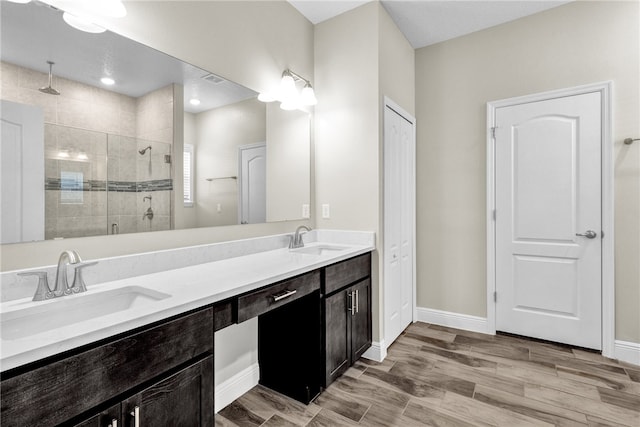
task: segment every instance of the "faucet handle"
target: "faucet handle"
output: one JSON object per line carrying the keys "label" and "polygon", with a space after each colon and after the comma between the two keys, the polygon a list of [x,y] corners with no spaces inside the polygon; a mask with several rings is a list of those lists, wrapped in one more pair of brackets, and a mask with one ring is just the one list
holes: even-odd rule
{"label": "faucet handle", "polygon": [[92,261],[90,262],[83,262],[76,264],[70,265],[75,268],[74,274],[74,278],[73,283],[71,288],[70,288],[73,293],[77,293],[84,292],[87,290],[82,274],[83,268],[95,265],[99,262],[97,261]]}
{"label": "faucet handle", "polygon": [[48,281],[47,272],[41,271],[35,271],[29,272],[18,273],[18,276],[38,276],[38,283],[37,288],[34,294],[32,301],[42,301],[53,297],[54,295],[49,286]]}

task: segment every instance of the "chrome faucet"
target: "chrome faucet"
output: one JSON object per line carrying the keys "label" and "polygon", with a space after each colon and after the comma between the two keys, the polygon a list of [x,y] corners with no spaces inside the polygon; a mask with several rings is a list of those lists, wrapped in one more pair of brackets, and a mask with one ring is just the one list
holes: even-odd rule
{"label": "chrome faucet", "polygon": [[[41,301],[75,293],[83,292],[87,290],[82,274],[83,268],[97,264],[97,261],[87,262],[83,262],[81,258],[76,251],[68,250],[61,253],[57,267],[55,283],[55,288],[52,292],[48,284],[47,275],[47,271],[34,271],[18,273],[19,276],[38,276],[38,283],[36,291],[32,300],[35,301]],[[69,266],[74,267],[74,276],[72,286],[69,286],[67,275]]]}
{"label": "chrome faucet", "polygon": [[[289,249],[292,249],[304,247],[304,243],[302,237],[303,233],[311,231],[311,229],[304,225],[300,225],[296,230],[294,235],[290,236]],[[302,229],[307,231],[304,231],[301,233]]]}
{"label": "chrome faucet", "polygon": [[71,264],[78,264],[82,262],[80,256],[74,250],[67,250],[62,252],[59,258],[56,275],[55,283],[55,287],[53,291],[54,296],[57,297],[70,294],[72,291],[68,283],[67,274],[67,267]]}

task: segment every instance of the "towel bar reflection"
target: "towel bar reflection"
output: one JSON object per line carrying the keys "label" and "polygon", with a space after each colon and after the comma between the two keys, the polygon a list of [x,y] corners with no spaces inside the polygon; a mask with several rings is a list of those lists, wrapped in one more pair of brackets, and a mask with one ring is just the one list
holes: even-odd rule
{"label": "towel bar reflection", "polygon": [[625,145],[630,145],[635,141],[640,141],[640,138],[634,138],[636,139],[629,138],[627,138],[623,141]]}
{"label": "towel bar reflection", "polygon": [[225,177],[207,178],[205,178],[206,180],[210,182],[216,180],[230,179],[237,180],[237,176],[225,176]]}

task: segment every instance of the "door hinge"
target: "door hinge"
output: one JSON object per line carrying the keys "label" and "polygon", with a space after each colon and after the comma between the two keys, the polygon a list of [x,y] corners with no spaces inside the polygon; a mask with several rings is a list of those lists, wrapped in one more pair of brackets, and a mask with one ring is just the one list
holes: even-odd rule
{"label": "door hinge", "polygon": [[491,134],[493,139],[495,140],[496,136],[496,128],[498,127],[493,126],[495,127],[491,127]]}
{"label": "door hinge", "polygon": [[492,217],[495,222],[496,219],[496,212],[495,208],[492,212]]}
{"label": "door hinge", "polygon": [[497,302],[497,291],[494,291],[493,296],[494,302]]}

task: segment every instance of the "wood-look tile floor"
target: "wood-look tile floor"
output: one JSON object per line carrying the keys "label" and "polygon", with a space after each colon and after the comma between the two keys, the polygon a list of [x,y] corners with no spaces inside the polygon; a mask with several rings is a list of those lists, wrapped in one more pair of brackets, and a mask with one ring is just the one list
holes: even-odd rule
{"label": "wood-look tile floor", "polygon": [[640,367],[605,358],[598,354],[566,346],[503,335],[492,336],[421,323],[415,323],[408,327],[389,349],[387,358],[381,363],[361,359],[309,405],[304,405],[259,385],[216,414],[216,426],[458,426],[619,426],[640,427]]}

